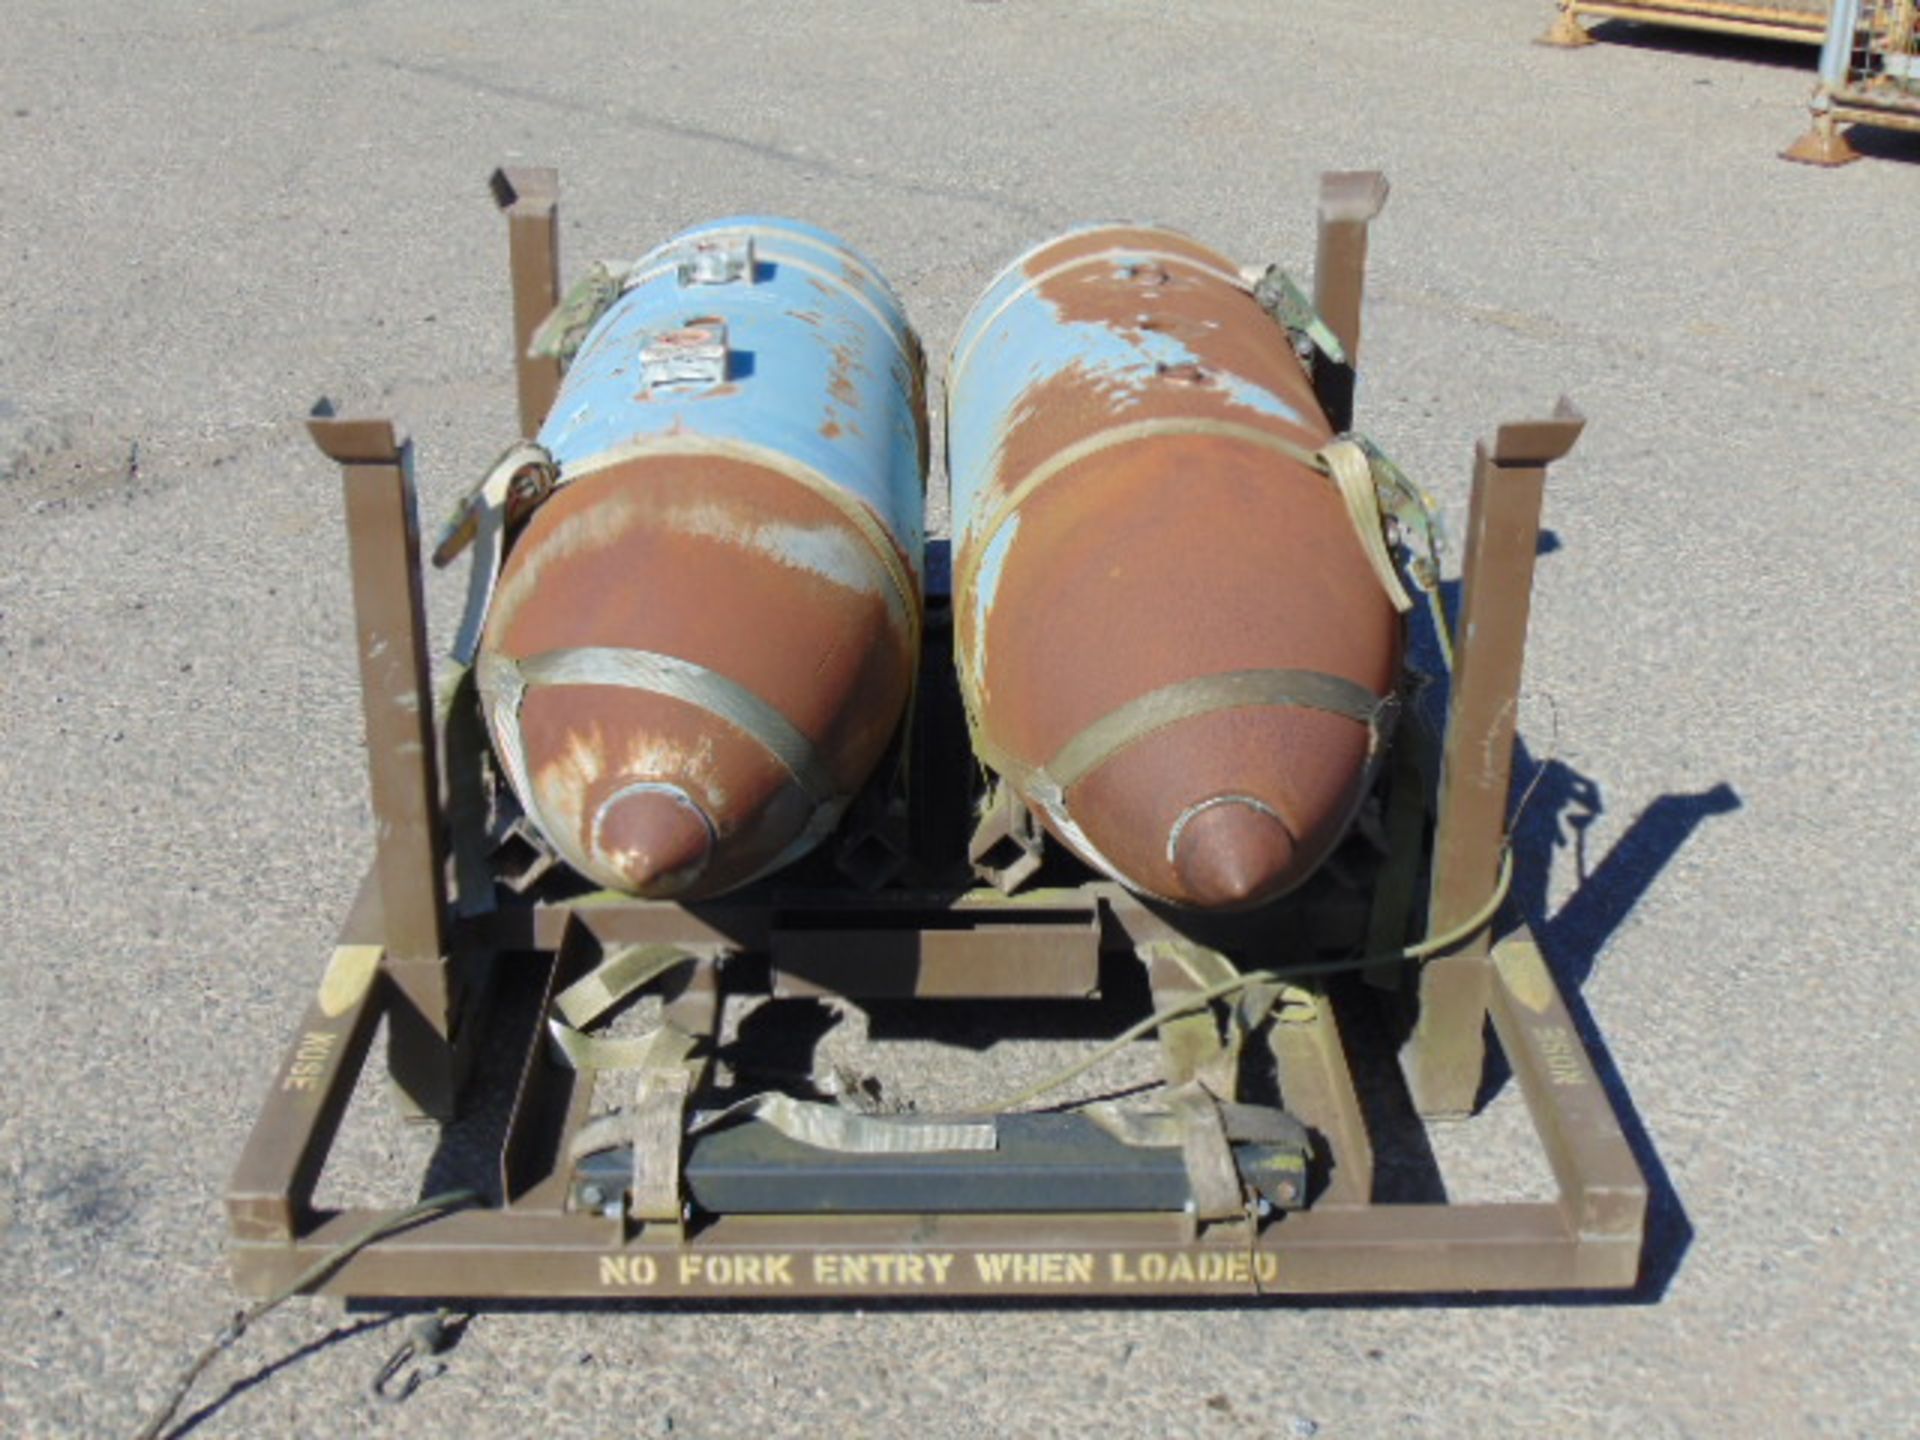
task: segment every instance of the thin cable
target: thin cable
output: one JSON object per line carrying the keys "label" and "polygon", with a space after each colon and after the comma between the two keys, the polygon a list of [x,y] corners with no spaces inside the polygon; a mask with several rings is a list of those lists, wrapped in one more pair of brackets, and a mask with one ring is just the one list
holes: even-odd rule
{"label": "thin cable", "polygon": [[1517,833],[1520,821],[1540,784],[1557,757],[1560,743],[1560,713],[1557,700],[1549,690],[1525,691],[1522,697],[1537,695],[1547,703],[1550,717],[1549,737],[1545,753],[1536,763],[1533,773],[1514,808],[1507,825],[1507,834],[1512,835]]}
{"label": "thin cable", "polygon": [[1449,930],[1390,953],[1247,972],[1194,991],[1126,1029],[1086,1057],[994,1106],[984,1107],[988,1114],[1010,1111],[1067,1084],[1171,1020],[1207,1008],[1211,1003],[1257,985],[1283,983],[1296,978],[1342,973],[1387,964],[1421,960],[1457,946],[1490,924],[1508,895],[1512,878],[1511,850],[1503,847],[1499,871],[1490,897],[1472,916]]}
{"label": "thin cable", "polygon": [[1432,586],[1423,588],[1431,624],[1441,655],[1444,671],[1450,676],[1456,668],[1450,623],[1445,611],[1437,578]]}
{"label": "thin cable", "polygon": [[175,1416],[196,1381],[218,1355],[238,1341],[249,1326],[291,1298],[328,1278],[361,1250],[429,1216],[475,1203],[481,1198],[470,1188],[439,1193],[369,1226],[314,1263],[278,1292],[236,1313],[232,1321],[184,1368],[164,1403],[139,1430],[134,1440],[158,1440]]}

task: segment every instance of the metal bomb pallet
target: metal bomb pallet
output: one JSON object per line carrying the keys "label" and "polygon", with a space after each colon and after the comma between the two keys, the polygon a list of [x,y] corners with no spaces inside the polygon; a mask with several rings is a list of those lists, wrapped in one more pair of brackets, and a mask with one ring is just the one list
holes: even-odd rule
{"label": "metal bomb pallet", "polygon": [[[234,1172],[227,1198],[236,1283],[255,1294],[290,1286],[360,1298],[709,1298],[1319,1294],[1624,1289],[1637,1280],[1648,1190],[1549,970],[1523,927],[1495,941],[1487,902],[1502,883],[1516,708],[1545,475],[1583,426],[1565,404],[1551,419],[1505,426],[1475,456],[1457,656],[1443,741],[1406,723],[1383,770],[1369,831],[1301,891],[1252,915],[1210,921],[1167,911],[1048,862],[1048,888],[1007,895],[972,878],[1025,879],[1040,843],[1030,820],[997,798],[977,820],[939,595],[931,595],[907,814],[879,787],[851,815],[838,852],[721,899],[691,906],[580,892],[557,870],[538,879],[495,820],[484,740],[469,689],[434,722],[409,451],[387,422],[316,415],[310,430],[343,471],[376,838],[374,862]],[[1006,1005],[1092,1000],[1131,959],[1145,969],[1170,1099],[1159,1135],[1128,1137],[1080,1112],[956,1117],[947,1126],[987,1144],[901,1154],[885,1146],[832,1150],[798,1142],[758,1115],[704,1128],[688,1123],[711,1073],[724,998],[744,995]],[[1558,1184],[1558,1198],[1521,1204],[1375,1203],[1373,1138],[1325,971],[1405,944],[1424,914],[1425,934],[1466,933],[1419,966],[1377,965],[1351,988],[1402,1018],[1396,1082],[1421,1116],[1468,1115],[1481,1085],[1490,1017]],[[315,1208],[316,1186],[383,1018],[391,1077],[404,1106],[422,1118],[451,1120],[485,1033],[514,1033],[519,1076],[481,1202],[428,1214]],[[702,1045],[646,1072],[614,1145],[588,1146],[595,1079],[557,1061],[547,1041],[554,998],[610,960],[655,984],[670,1024]],[[1349,425],[1369,223],[1386,197],[1377,174],[1323,177],[1314,302],[1346,356],[1316,361],[1315,382],[1337,430]],[[556,362],[527,358],[531,334],[559,300],[554,173],[521,169],[493,178],[510,230],[521,426],[532,435],[559,382]],[[1223,1017],[1208,1002],[1223,974],[1304,966]],[[1242,1076],[1260,1072],[1285,1108],[1241,1103]]]}

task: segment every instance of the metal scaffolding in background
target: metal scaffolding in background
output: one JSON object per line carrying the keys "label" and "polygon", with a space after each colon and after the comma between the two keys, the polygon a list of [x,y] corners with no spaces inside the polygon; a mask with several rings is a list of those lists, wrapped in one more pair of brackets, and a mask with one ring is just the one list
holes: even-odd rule
{"label": "metal scaffolding in background", "polygon": [[1748,0],[1560,0],[1559,15],[1539,43],[1572,48],[1595,43],[1595,39],[1580,22],[1582,17],[1660,25],[1757,38],[1819,43],[1825,33],[1828,7],[1823,0],[1771,0],[1767,3],[1752,3]]}
{"label": "metal scaffolding in background", "polygon": [[1835,167],[1859,158],[1860,153],[1838,129],[1843,123],[1920,130],[1920,0],[1835,0],[1821,57],[1819,79],[1811,104],[1813,118],[1810,130],[1783,153],[1784,159]]}

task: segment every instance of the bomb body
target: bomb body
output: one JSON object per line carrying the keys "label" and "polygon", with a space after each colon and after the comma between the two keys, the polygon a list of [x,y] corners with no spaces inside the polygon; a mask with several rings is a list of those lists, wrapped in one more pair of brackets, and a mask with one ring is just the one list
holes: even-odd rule
{"label": "bomb body", "polygon": [[508,551],[480,645],[479,684],[495,749],[525,810],[569,864],[600,884],[642,895],[696,899],[741,885],[804,853],[826,835],[885,751],[904,710],[918,651],[926,442],[922,353],[891,291],[870,266],[832,236],[794,221],[750,217],[699,226],[638,261],[577,352],[538,438],[558,467],[558,484]]}
{"label": "bomb body", "polygon": [[1088,863],[1144,895],[1202,909],[1256,905],[1300,883],[1349,827],[1390,717],[1403,640],[1398,615],[1371,567],[1336,486],[1311,463],[1332,432],[1287,334],[1261,307],[1231,262],[1183,235],[1150,226],[1097,226],[1069,233],[1035,249],[1001,273],[964,322],[948,373],[948,462],[953,484],[955,654],[977,753],[1017,791],[1051,832]]}

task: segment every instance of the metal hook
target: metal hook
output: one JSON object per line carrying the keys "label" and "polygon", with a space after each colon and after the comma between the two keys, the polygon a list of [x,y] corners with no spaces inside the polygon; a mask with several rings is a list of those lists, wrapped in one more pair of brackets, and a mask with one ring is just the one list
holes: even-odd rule
{"label": "metal hook", "polygon": [[[447,1368],[445,1362],[424,1363],[431,1357],[443,1353],[456,1345],[472,1314],[442,1310],[417,1321],[410,1327],[407,1337],[384,1362],[369,1385],[369,1394],[383,1402],[398,1405],[411,1397],[423,1383],[444,1374]],[[405,1379],[396,1384],[404,1372]]]}

